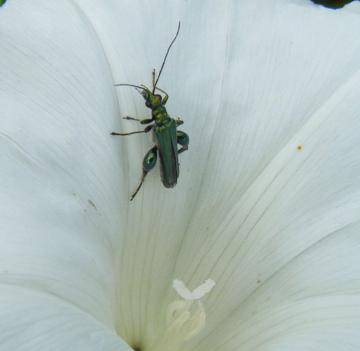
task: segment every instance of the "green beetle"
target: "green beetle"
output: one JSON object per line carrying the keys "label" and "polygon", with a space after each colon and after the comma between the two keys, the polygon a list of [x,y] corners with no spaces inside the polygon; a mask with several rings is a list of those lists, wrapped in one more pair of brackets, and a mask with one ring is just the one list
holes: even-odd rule
{"label": "green beetle", "polygon": [[[165,105],[169,97],[167,93],[156,86],[159,79],[167,57],[171,47],[177,38],[180,28],[180,22],[175,36],[168,48],[157,79],[155,79],[156,75],[154,69],[152,73],[153,89],[151,90],[143,85],[139,86],[130,84],[117,84],[114,86],[131,86],[139,89],[145,101],[145,105],[152,111],[152,119],[140,119],[129,117],[124,117],[124,119],[137,121],[143,124],[147,125],[144,130],[127,133],[122,133],[112,132],[111,135],[118,135],[123,136],[132,134],[153,132],[153,137],[155,144],[147,153],[143,160],[143,171],[141,180],[139,185],[131,197],[132,201],[140,189],[148,172],[152,170],[156,165],[158,154],[160,161],[160,169],[162,182],[165,187],[170,188],[176,185],[179,174],[179,166],[178,155],[188,149],[189,142],[189,138],[187,134],[177,129],[178,126],[184,123],[180,118],[171,118],[166,110]],[[156,93],[156,90],[164,94],[164,96]],[[177,144],[181,146],[179,150]]]}

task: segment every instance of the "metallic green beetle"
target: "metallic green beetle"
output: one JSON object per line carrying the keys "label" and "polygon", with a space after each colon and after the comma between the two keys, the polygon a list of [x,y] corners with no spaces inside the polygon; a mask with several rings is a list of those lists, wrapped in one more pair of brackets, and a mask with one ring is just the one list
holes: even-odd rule
{"label": "metallic green beetle", "polygon": [[[168,94],[164,91],[156,86],[159,79],[171,47],[177,38],[180,28],[180,22],[175,36],[168,48],[159,73],[156,80],[155,69],[152,73],[152,90],[143,85],[139,86],[130,84],[117,84],[114,86],[132,86],[140,90],[145,102],[146,107],[150,108],[152,112],[152,119],[140,119],[129,117],[124,117],[124,119],[137,121],[143,124],[148,124],[144,130],[127,133],[120,133],[112,132],[111,135],[118,135],[123,136],[132,134],[153,132],[153,137],[155,144],[147,153],[143,160],[143,171],[140,183],[135,191],[132,195],[130,200],[133,200],[140,189],[148,172],[153,169],[157,161],[157,155],[159,155],[160,163],[160,169],[162,182],[165,187],[170,188],[176,185],[179,174],[179,167],[178,154],[188,149],[189,142],[189,138],[187,134],[177,129],[178,126],[184,123],[180,118],[171,118],[166,111],[165,105],[168,100]],[[164,96],[155,93],[156,90],[163,93]],[[178,143],[181,147],[180,149],[176,148]]]}

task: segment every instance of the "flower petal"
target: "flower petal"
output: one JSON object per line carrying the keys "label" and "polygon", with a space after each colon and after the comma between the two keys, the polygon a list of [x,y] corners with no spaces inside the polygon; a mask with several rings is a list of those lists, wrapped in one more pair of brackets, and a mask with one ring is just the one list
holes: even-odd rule
{"label": "flower petal", "polygon": [[[229,349],[240,348],[252,350],[257,345],[261,351],[262,342],[271,350],[270,345],[282,345],[282,342],[292,342],[300,348],[304,341],[308,347],[315,347],[320,350],[327,347],[328,350],[353,350],[348,345],[353,345],[355,350],[360,344],[359,334],[355,331],[360,327],[360,301],[359,297],[360,285],[359,253],[360,243],[359,235],[360,223],[358,222],[329,234],[291,259],[287,264],[281,267],[269,277],[263,277],[261,273],[257,275],[257,281],[253,283],[253,291],[240,301],[237,306],[214,328],[209,328],[208,333],[197,340],[194,349]],[[243,279],[245,289],[252,284],[247,278]],[[248,267],[251,275],[253,268],[250,263]],[[254,268],[260,268],[260,265],[255,263]],[[221,301],[227,301],[224,295]],[[330,339],[334,343],[329,345]]]}
{"label": "flower petal", "polygon": [[[300,1],[230,1],[217,4],[213,2],[171,2],[154,1],[148,8],[137,3],[128,7],[116,2],[108,2],[99,14],[95,1],[78,0],[103,40],[117,82],[134,83],[149,81],[151,68],[161,59],[179,17],[182,21],[182,31],[161,82],[173,99],[168,109],[184,117],[186,131],[191,134],[190,152],[181,156],[181,178],[175,191],[162,190],[154,181],[156,175],[147,180],[146,189],[133,206],[123,250],[120,280],[131,283],[120,288],[120,303],[121,307],[120,319],[127,327],[122,332],[127,339],[142,342],[152,338],[160,328],[163,306],[174,297],[171,284],[173,278],[180,278],[191,290],[210,277],[218,283],[204,304],[209,314],[207,335],[223,324],[226,318],[255,292],[259,284],[272,279],[298,256],[302,255],[327,237],[359,220],[359,139],[356,132],[360,126],[357,105],[360,83],[359,74],[360,44],[350,33],[360,32],[358,15],[347,10],[332,11]],[[351,293],[359,288],[357,273],[351,270],[346,276],[334,276],[334,287],[346,278],[346,292]],[[131,106],[128,92],[118,90],[124,114],[142,109]],[[138,139],[129,145],[134,159],[139,157]],[[293,290],[302,289],[307,279],[305,275],[299,282],[293,282]],[[328,294],[327,284],[321,280],[317,294]],[[121,54],[125,50],[132,60],[124,66]],[[339,264],[349,267],[350,258],[345,254]],[[301,298],[305,298],[314,292],[308,286]],[[316,266],[317,277],[322,277],[325,270]],[[234,331],[228,323],[223,333]],[[281,297],[289,304],[290,296],[285,294]],[[127,29],[128,37],[119,37]],[[344,251],[352,249],[349,242]]]}
{"label": "flower petal", "polygon": [[113,331],[89,314],[56,297],[49,294],[35,291],[21,287],[1,284],[0,307],[0,350],[33,351],[43,350],[62,351],[68,350],[89,351],[109,350],[114,351],[126,351],[130,349]]}
{"label": "flower petal", "polygon": [[344,8],[347,10],[352,11],[358,13],[360,13],[360,3],[359,3],[355,1],[354,1],[350,3]]}
{"label": "flower petal", "polygon": [[[265,310],[243,321],[241,325],[237,324],[238,329],[231,327],[232,332],[224,328],[209,336],[205,343],[198,347],[209,350],[229,350],[240,349],[246,351],[254,350],[265,351],[287,350],[296,351],[311,349],[322,351],[329,350],[343,351],[358,350],[360,343],[358,332],[360,325],[360,296],[340,295],[339,296],[315,297],[289,303],[284,303],[276,308],[269,310]],[[223,338],[225,332],[228,336]]]}
{"label": "flower petal", "polygon": [[[176,100],[168,108],[186,117],[186,126],[190,132],[192,153],[182,155],[182,177],[174,193],[155,187],[155,174],[147,183],[145,197],[133,205],[126,235],[124,230],[120,268],[120,324],[127,341],[135,343],[154,338],[161,328],[161,313],[175,292],[170,293],[172,278],[179,277],[192,289],[209,277],[218,282],[205,304],[210,317],[206,336],[221,329],[225,318],[251,296],[257,296],[258,285],[265,281],[264,291],[269,292],[270,283],[282,278],[281,272],[291,271],[291,264],[318,244],[323,253],[325,238],[358,221],[359,205],[358,191],[359,177],[356,130],[358,126],[355,104],[359,89],[358,65],[360,53],[359,46],[347,33],[359,31],[358,15],[347,11],[331,12],[295,1],[260,2],[251,1],[220,3],[204,2],[200,4],[154,2],[148,8],[139,3],[130,6],[110,1],[99,9],[97,2],[78,0],[102,41],[117,82],[137,83],[148,77],[154,61],[160,62],[169,41],[169,34],[181,12],[183,17],[182,46],[180,40],[172,52],[177,70],[162,77],[165,87],[177,93]],[[296,306],[285,311],[292,313],[300,310],[314,290],[305,284],[308,275],[292,283],[292,294],[279,294],[278,304],[263,303],[263,313],[281,314],[281,308]],[[91,184],[98,184],[95,179],[102,179],[107,201],[101,202],[113,214],[115,198],[105,184],[113,184],[115,177],[102,152],[98,151],[101,156],[90,171],[94,173]],[[348,294],[358,290],[356,271],[344,276],[335,275],[333,286],[322,282],[315,291],[325,296],[337,286],[340,276]],[[93,106],[92,99],[102,97],[100,105],[113,117],[116,113],[111,97],[105,98],[93,81],[86,96],[74,95]],[[123,144],[130,149],[130,179],[135,172],[143,143],[134,138]],[[119,93],[123,115],[146,110],[135,107],[130,91]],[[350,244],[346,243],[340,264],[349,268]],[[56,163],[52,170],[57,171],[67,158],[73,159],[73,148]],[[101,89],[109,91],[110,72],[103,72]],[[331,300],[323,300],[335,319],[337,304]],[[73,163],[61,175],[72,184]],[[99,221],[106,234],[120,222],[112,219],[111,226]],[[73,104],[65,112],[83,116],[83,111]],[[69,294],[85,311],[94,307]],[[239,330],[235,324],[221,333],[225,337]],[[148,64],[143,63],[149,49],[156,54]],[[94,256],[106,258],[114,241],[111,234],[106,254]],[[102,150],[109,140],[96,136]],[[300,298],[299,308],[291,298],[295,291]],[[149,29],[159,35],[149,41]],[[82,185],[86,199],[92,192]],[[106,128],[96,118],[96,128]],[[77,90],[59,100],[67,101]],[[327,270],[315,269],[319,277]],[[99,311],[97,318],[109,322]],[[57,134],[51,129],[54,140],[59,143]],[[75,173],[75,180],[83,179],[83,175]],[[93,109],[84,109],[91,117]],[[93,230],[96,244],[100,241]],[[160,9],[155,16],[154,8]]]}
{"label": "flower petal", "polygon": [[[359,26],[358,16],[340,11],[338,16],[324,9],[312,11],[286,5],[282,11],[262,18],[265,26],[275,21],[278,32],[273,34],[274,49],[267,54],[277,63],[269,67],[268,78],[253,83],[251,91],[245,99],[245,104],[253,109],[251,113],[245,113],[249,120],[242,122],[242,128],[234,128],[240,136],[228,132],[225,139],[220,132],[216,139],[220,149],[233,151],[231,160],[214,153],[210,164],[220,172],[209,178],[205,187],[213,190],[203,197],[205,205],[196,212],[184,240],[175,275],[180,277],[191,287],[203,278],[212,277],[218,284],[207,300],[208,322],[207,335],[212,335],[216,324],[225,333],[237,327],[230,315],[242,316],[245,308],[254,310],[259,303],[256,292],[260,285],[277,277],[297,257],[303,255],[315,245],[323,246],[323,241],[334,233],[344,240],[342,229],[359,221],[360,205],[360,160],[358,156],[359,140],[357,133],[359,126],[358,98],[360,90],[360,46],[346,34]],[[328,267],[310,265],[309,270],[314,270],[319,285],[314,286],[308,283],[309,276],[305,274],[291,281],[293,286],[284,290],[281,284],[266,284],[266,296],[281,292],[280,304],[289,302],[296,292],[301,300],[313,294],[328,295]],[[351,254],[353,242],[347,242],[342,256],[331,255],[333,266],[346,267],[345,271],[333,276],[332,291],[337,294],[359,292],[359,271],[351,268],[353,264],[360,265],[359,257]],[[258,91],[265,103],[251,101],[251,94]],[[275,308],[275,302],[271,299],[260,308]],[[287,91],[280,86],[283,80],[291,81]],[[267,56],[261,49],[261,43],[257,43],[259,54],[263,59]],[[220,184],[234,184],[220,192]],[[305,67],[297,72],[295,68],[301,61]],[[308,56],[306,48],[311,52],[311,60],[305,65]],[[319,30],[319,22],[326,28],[326,33]],[[228,319],[227,330],[221,327]],[[332,241],[333,249],[338,247],[337,242]],[[313,50],[317,44],[322,52]],[[329,34],[329,27],[334,28],[334,33]],[[233,117],[237,116],[233,102]],[[325,41],[328,34],[333,40]],[[226,108],[231,110],[231,101]],[[252,113],[255,121],[250,120]],[[239,145],[244,140],[244,147]]]}
{"label": "flower petal", "polygon": [[[20,1],[10,2],[0,12],[0,78],[1,127],[0,132],[1,194],[0,211],[2,215],[0,235],[0,284],[30,289],[28,293],[24,293],[24,304],[29,304],[31,313],[40,308],[42,298],[36,298],[36,308],[30,306],[31,297],[36,292],[44,294],[45,303],[52,305],[46,298],[46,293],[68,303],[67,312],[76,306],[80,321],[84,314],[113,329],[113,321],[115,244],[118,240],[117,229],[126,215],[127,204],[126,193],[121,196],[126,181],[119,160],[121,152],[109,134],[116,128],[118,117],[117,102],[114,95],[112,76],[102,49],[90,25],[70,2]],[[31,324],[31,316],[19,310],[19,315],[1,317],[1,321],[21,325],[23,317]],[[53,304],[59,311],[61,302]],[[0,334],[8,332],[2,328]]]}

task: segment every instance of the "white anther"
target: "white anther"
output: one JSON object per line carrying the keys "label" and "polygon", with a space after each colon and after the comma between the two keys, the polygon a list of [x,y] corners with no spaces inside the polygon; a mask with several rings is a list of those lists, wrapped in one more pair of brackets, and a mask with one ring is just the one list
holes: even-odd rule
{"label": "white anther", "polygon": [[192,291],[189,290],[185,285],[183,281],[179,280],[174,280],[173,283],[173,288],[175,289],[179,296],[180,296],[185,300],[198,300],[200,299],[212,290],[215,285],[215,282],[211,279],[207,279],[204,283],[199,286]]}

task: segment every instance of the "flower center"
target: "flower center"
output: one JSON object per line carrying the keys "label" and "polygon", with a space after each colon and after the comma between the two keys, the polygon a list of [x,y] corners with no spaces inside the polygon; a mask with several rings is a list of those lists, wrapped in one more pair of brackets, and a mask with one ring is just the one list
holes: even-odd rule
{"label": "flower center", "polygon": [[152,350],[161,351],[176,351],[180,349],[184,343],[200,333],[200,331],[204,328],[206,320],[206,314],[202,302],[199,300],[211,291],[215,284],[213,280],[209,279],[192,291],[189,290],[181,280],[173,280],[173,287],[181,298],[170,303],[167,308],[166,316],[165,329],[163,335],[156,341],[156,346],[151,348]]}

